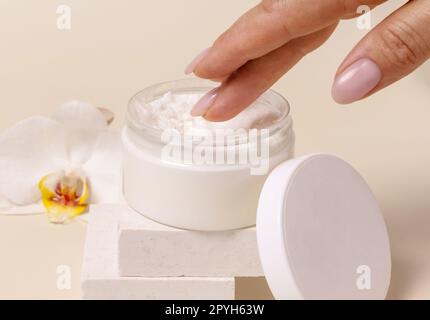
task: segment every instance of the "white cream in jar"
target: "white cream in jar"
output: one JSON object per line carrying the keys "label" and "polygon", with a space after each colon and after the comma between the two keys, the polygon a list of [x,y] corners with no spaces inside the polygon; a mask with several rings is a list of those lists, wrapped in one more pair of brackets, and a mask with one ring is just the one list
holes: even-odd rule
{"label": "white cream in jar", "polygon": [[200,97],[214,86],[212,82],[195,79],[188,79],[159,84],[145,89],[137,94],[130,100],[127,115],[127,125],[123,132],[124,158],[123,168],[124,180],[124,195],[129,205],[143,215],[161,223],[180,228],[196,230],[229,230],[255,225],[257,204],[262,186],[270,170],[280,163],[293,157],[294,147],[294,136],[288,102],[283,97],[272,91],[266,92],[251,106],[231,120],[224,122],[210,122],[201,117],[191,117],[190,111]]}
{"label": "white cream in jar", "polygon": [[[391,267],[389,241],[384,221],[374,196],[364,180],[348,163],[334,156],[325,154],[312,154],[293,159],[294,136],[288,102],[274,91],[265,92],[253,105],[231,120],[219,123],[209,122],[200,117],[190,117],[190,110],[200,97],[214,86],[211,82],[199,80],[181,80],[156,85],[141,91],[131,99],[127,114],[127,125],[123,132],[124,156],[124,195],[130,206],[145,216],[161,223],[181,228],[205,231],[229,230],[256,225],[257,243],[264,273],[274,297],[278,299],[380,299],[385,297],[389,284]],[[357,279],[363,277],[362,270],[372,270],[372,290],[363,290],[357,286]]]}

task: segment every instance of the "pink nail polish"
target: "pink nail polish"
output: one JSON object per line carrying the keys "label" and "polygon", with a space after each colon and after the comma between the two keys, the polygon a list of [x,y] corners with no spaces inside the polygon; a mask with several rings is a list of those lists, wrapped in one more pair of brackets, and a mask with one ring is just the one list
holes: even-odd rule
{"label": "pink nail polish", "polygon": [[332,89],[332,96],[335,101],[341,104],[347,104],[358,100],[362,98],[378,85],[382,77],[382,73],[378,65],[370,59],[364,58],[357,61],[343,71],[335,80]]}
{"label": "pink nail polish", "polygon": [[219,88],[214,88],[205,94],[197,103],[193,108],[190,113],[193,116],[203,116],[208,110],[212,105],[217,95],[218,91]]}
{"label": "pink nail polish", "polygon": [[208,48],[204,50],[195,57],[187,67],[185,70],[185,74],[191,74],[200,62],[206,57],[209,52],[210,48]]}

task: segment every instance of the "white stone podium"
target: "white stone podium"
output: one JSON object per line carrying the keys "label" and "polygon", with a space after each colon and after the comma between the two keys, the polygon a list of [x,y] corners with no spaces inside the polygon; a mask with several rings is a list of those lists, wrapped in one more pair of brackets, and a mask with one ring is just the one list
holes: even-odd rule
{"label": "white stone podium", "polygon": [[84,299],[221,299],[226,300],[235,299],[236,278],[251,278],[261,282],[263,274],[258,255],[255,228],[216,232],[188,231],[165,226],[146,218],[124,205],[93,205],[90,210],[90,215],[85,246],[82,273],[82,290]]}

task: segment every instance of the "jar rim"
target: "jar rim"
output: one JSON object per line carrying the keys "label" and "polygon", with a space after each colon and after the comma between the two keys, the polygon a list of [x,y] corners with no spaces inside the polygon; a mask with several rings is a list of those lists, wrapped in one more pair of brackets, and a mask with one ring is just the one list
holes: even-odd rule
{"label": "jar rim", "polygon": [[[165,129],[157,128],[138,120],[138,116],[135,112],[135,103],[138,98],[148,96],[148,102],[154,100],[168,92],[173,92],[177,91],[184,92],[188,91],[192,92],[201,91],[203,93],[217,87],[217,83],[208,80],[196,78],[182,78],[184,79],[172,80],[158,83],[145,88],[134,94],[129,100],[127,106],[126,119],[127,125],[136,132],[149,135],[154,138],[159,138]],[[278,104],[283,105],[282,114],[272,123],[263,129],[268,129],[271,134],[279,130],[290,117],[290,105],[287,99],[283,95],[272,89],[270,89],[264,93],[255,101],[263,101],[264,98],[276,99]]]}

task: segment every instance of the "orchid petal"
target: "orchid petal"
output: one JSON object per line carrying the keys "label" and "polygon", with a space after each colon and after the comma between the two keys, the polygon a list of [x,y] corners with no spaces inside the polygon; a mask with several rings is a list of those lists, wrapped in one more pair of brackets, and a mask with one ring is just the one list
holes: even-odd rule
{"label": "orchid petal", "polygon": [[32,117],[18,123],[11,128],[3,132],[0,136],[0,193],[11,202],[15,205],[26,205],[31,204],[40,199],[40,193],[37,186],[40,179],[48,172],[59,170],[67,161],[67,153],[64,145],[65,141],[65,137],[59,123],[49,118],[41,117]]}
{"label": "orchid petal", "polygon": [[4,196],[0,194],[0,211],[3,210],[10,209],[8,208],[12,207],[12,203]]}
{"label": "orchid petal", "polygon": [[79,217],[76,217],[77,220],[86,224],[87,223],[89,222],[89,214],[90,213],[87,212],[83,213],[84,214],[77,216]]}
{"label": "orchid petal", "polygon": [[67,136],[66,143],[70,164],[74,166],[81,166],[90,158],[94,149],[98,142],[99,137],[107,130],[108,125],[102,112],[88,103],[79,101],[71,101],[62,105],[53,113],[52,118],[62,124]]}
{"label": "orchid petal", "polygon": [[122,152],[122,147],[120,137],[120,133],[115,131],[107,131],[101,138],[93,153],[91,159],[85,164],[83,168],[89,178],[92,192],[91,203],[122,203],[122,176],[121,172]]}
{"label": "orchid petal", "polygon": [[2,204],[7,204],[7,200],[1,204],[0,205],[0,215],[35,215],[42,214],[46,211],[45,210],[42,204],[39,202],[33,204],[22,206],[16,206],[9,202],[9,206],[2,206]]}

